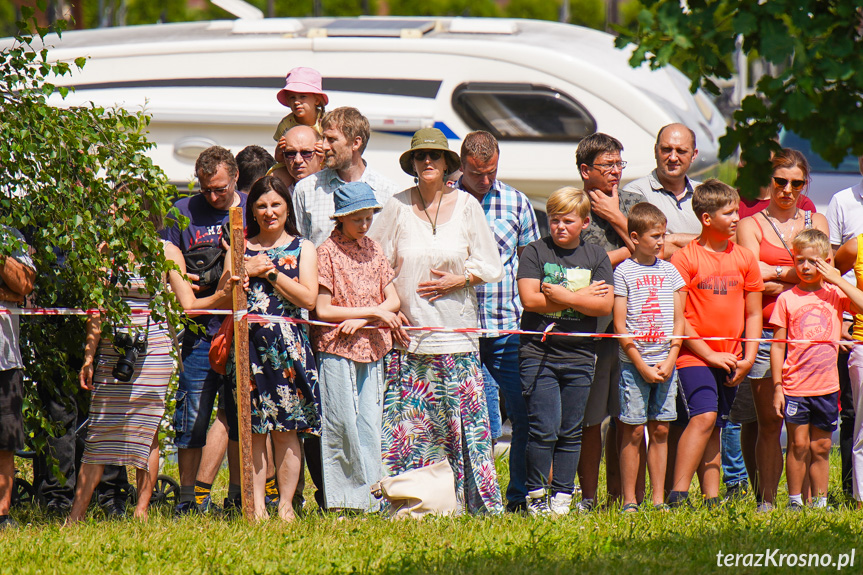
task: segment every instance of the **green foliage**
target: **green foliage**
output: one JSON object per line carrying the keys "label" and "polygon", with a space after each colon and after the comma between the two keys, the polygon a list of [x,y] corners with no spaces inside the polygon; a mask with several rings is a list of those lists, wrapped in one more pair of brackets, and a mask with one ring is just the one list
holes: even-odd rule
{"label": "green foliage", "polygon": [[540,2],[536,2],[533,0],[510,0],[504,9],[506,17],[515,18],[536,19],[543,20],[556,21],[560,18],[561,3],[559,0]]}
{"label": "green foliage", "polygon": [[[125,21],[127,25],[151,24],[159,22],[178,22],[217,19],[235,19],[232,14],[208,2],[198,6],[190,6],[188,2],[179,2],[171,0],[126,0]],[[274,0],[274,17],[309,17],[314,15],[314,0]],[[363,14],[363,0],[322,0],[322,16],[358,16]],[[98,26],[100,4],[105,4],[113,15],[119,7],[119,0],[84,0],[84,27],[93,28]],[[268,5],[268,0],[246,0],[251,4],[262,10],[266,16]],[[378,9],[377,0],[369,0],[369,13],[376,14]],[[108,25],[116,25],[118,21],[112,20]]]}
{"label": "green foliage", "polygon": [[15,33],[16,29],[15,24],[16,16],[14,3],[10,2],[0,2],[0,36],[9,36]]}
{"label": "green foliage", "polygon": [[589,27],[597,29],[604,29],[606,22],[606,8],[604,0],[571,0],[570,5],[570,23]]}
{"label": "green foliage", "polygon": [[389,0],[389,13],[393,15],[414,16],[460,16],[491,17],[500,16],[500,10],[494,0]]}
{"label": "green foliage", "polygon": [[[47,99],[57,92],[64,96],[67,89],[53,86],[52,78],[68,75],[85,64],[82,58],[73,63],[51,62],[42,42],[48,30],[37,25],[32,9],[24,7],[14,43],[0,52],[0,179],[0,223],[20,229],[27,238],[37,270],[36,286],[32,299],[41,307],[103,308],[109,320],[123,321],[130,313],[121,293],[130,273],[137,265],[151,292],[159,294],[151,306],[155,317],[179,321],[177,301],[162,288],[162,276],[171,265],[167,263],[150,212],[163,214],[171,209],[170,200],[175,191],[159,168],[144,154],[152,147],[143,134],[150,118],[143,114],[90,106],[63,108],[50,106]],[[29,379],[53,386],[68,386],[67,392],[77,388],[75,371],[83,344],[82,318],[29,318],[22,321],[21,346]],[[26,412],[36,427],[51,427],[39,414],[38,398],[29,397]],[[8,241],[0,245],[0,253],[9,254],[14,247]],[[39,448],[42,440],[34,437]]]}
{"label": "green foliage", "polygon": [[861,18],[859,0],[771,0],[767,2],[719,0],[690,1],[685,12],[678,0],[643,0],[645,7],[638,16],[638,27],[634,32],[621,31],[617,46],[637,44],[630,64],[637,66],[646,60],[653,69],[672,63],[691,79],[693,91],[700,86],[716,93],[716,86],[709,78],[730,78],[733,72],[730,56],[734,53],[736,36],[743,34],[745,52],[763,57],[779,70],[775,76],[765,75],[757,84],[759,95],[747,96],[733,118],[733,124],[721,141],[721,155],[727,158],[739,147],[745,164],[739,171],[739,185],[744,192],[753,195],[770,174],[769,155],[778,146],[773,139],[783,127],[811,140],[813,151],[836,166],[849,152],[863,156],[863,117],[859,114],[863,100],[863,75],[856,72],[863,69],[863,38],[860,34]]}

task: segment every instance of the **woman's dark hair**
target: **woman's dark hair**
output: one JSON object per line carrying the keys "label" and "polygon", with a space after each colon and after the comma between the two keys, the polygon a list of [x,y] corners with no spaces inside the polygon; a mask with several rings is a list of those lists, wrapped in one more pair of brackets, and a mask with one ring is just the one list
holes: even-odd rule
{"label": "woman's dark hair", "polygon": [[287,209],[287,215],[284,227],[285,231],[294,236],[301,236],[296,226],[296,222],[291,197],[285,184],[278,178],[274,176],[264,176],[256,181],[252,186],[248,195],[245,214],[246,222],[246,237],[250,238],[256,236],[261,232],[260,227],[254,216],[254,205],[257,201],[261,197],[271,191],[275,192],[280,195],[286,203]]}

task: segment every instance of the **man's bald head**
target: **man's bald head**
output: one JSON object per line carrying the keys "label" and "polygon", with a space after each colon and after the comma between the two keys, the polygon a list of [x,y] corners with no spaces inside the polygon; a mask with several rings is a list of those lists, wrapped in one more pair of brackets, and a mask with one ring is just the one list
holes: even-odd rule
{"label": "man's bald head", "polygon": [[322,139],[321,135],[315,130],[308,126],[295,126],[285,132],[284,139],[285,143],[284,150],[284,163],[291,176],[297,181],[321,170],[322,162],[322,157],[315,152],[315,147]]}
{"label": "man's bald head", "polygon": [[690,143],[693,149],[697,148],[696,141],[696,135],[694,131],[685,125],[680,123],[673,123],[662,127],[657,134],[655,145],[659,146],[663,135],[666,130],[679,131],[683,131],[688,133],[691,139]]}
{"label": "man's bald head", "polygon": [[676,123],[665,126],[659,131],[655,146],[655,155],[658,177],[663,186],[673,190],[684,182],[687,173],[697,155],[695,132],[683,124]]}

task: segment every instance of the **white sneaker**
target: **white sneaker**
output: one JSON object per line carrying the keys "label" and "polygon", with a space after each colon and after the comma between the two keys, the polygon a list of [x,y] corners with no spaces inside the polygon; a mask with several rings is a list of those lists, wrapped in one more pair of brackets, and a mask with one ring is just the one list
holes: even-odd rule
{"label": "white sneaker", "polygon": [[583,513],[587,513],[593,511],[596,502],[592,499],[582,499],[576,506],[576,511]]}
{"label": "white sneaker", "polygon": [[570,512],[573,495],[561,492],[560,492],[553,495],[550,499],[549,506],[552,513],[556,515],[565,515]]}
{"label": "white sneaker", "polygon": [[527,509],[529,516],[547,516],[552,514],[552,512],[548,505],[546,490],[541,488],[529,492],[526,497]]}

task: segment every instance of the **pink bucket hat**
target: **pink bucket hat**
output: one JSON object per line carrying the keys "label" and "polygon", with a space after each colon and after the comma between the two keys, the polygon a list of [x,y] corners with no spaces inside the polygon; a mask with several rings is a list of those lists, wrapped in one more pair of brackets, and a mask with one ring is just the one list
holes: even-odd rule
{"label": "pink bucket hat", "polygon": [[328,105],[328,98],[322,89],[322,79],[321,75],[317,70],[306,67],[296,67],[289,72],[286,77],[286,84],[284,88],[278,92],[277,97],[278,101],[286,107],[290,107],[287,97],[288,92],[312,94],[321,95],[324,105]]}

